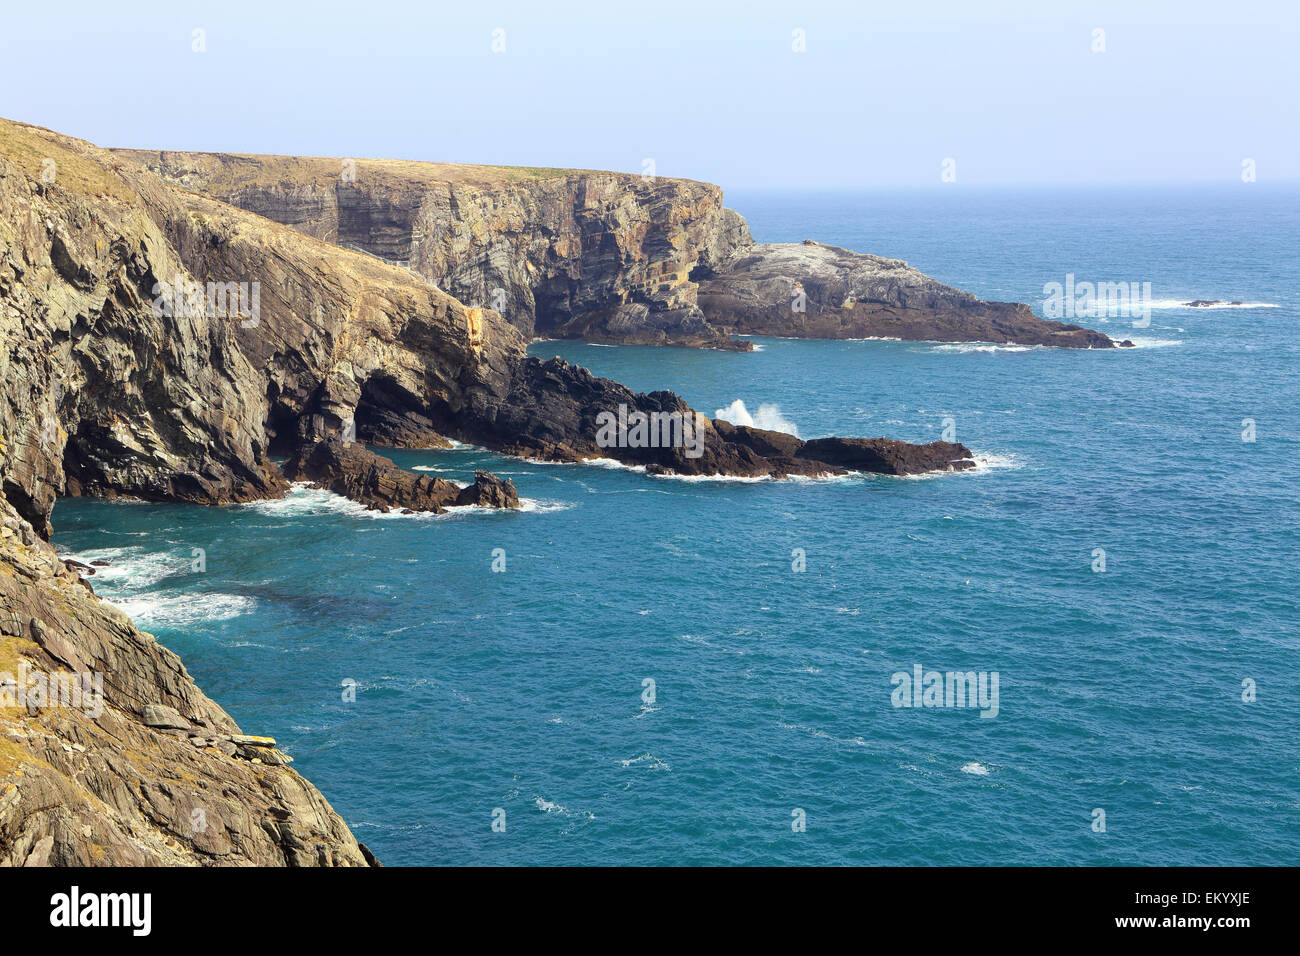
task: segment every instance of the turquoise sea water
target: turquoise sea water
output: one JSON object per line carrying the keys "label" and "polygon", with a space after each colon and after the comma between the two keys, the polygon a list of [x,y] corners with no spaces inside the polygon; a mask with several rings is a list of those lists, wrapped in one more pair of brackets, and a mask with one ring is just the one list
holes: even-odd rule
{"label": "turquoise sea water", "polygon": [[[1046,281],[1150,281],[1155,300],[1236,299],[1275,306],[1206,311],[1157,307],[1149,329],[1100,323],[1140,342],[1138,350],[1080,352],[892,342],[815,342],[760,338],[753,354],[539,342],[533,354],[563,356],[638,389],[673,388],[700,410],[770,404],[806,438],[830,433],[935,440],[946,417],[985,464],[977,473],[907,480],[876,477],[799,483],[685,482],[595,466],[529,464],[474,449],[391,453],[395,460],[465,482],[479,466],[513,478],[531,507],[524,514],[462,513],[440,518],[376,517],[323,492],[299,492],[284,501],[216,508],[73,500],[57,505],[55,542],[68,553],[111,560],[94,584],[182,656],[198,682],[251,733],[271,734],[386,864],[1295,864],[1300,857],[1300,641],[1296,594],[1300,192],[1241,184],[1237,189],[729,195],[761,241],[817,240],[905,259],[931,275],[989,298],[1041,302]],[[999,710],[894,708],[891,674],[924,669],[999,672]],[[192,572],[192,548],[205,550],[206,572]],[[357,681],[356,702],[342,701],[343,681]],[[506,832],[492,832],[494,809],[505,810]],[[1094,809],[1105,810],[1106,833],[1093,832]],[[505,573],[491,571],[496,548],[505,549]],[[791,570],[795,548],[806,553],[806,572]],[[806,832],[791,829],[796,808],[806,812]],[[1255,442],[1243,441],[1243,419],[1255,421]]]}

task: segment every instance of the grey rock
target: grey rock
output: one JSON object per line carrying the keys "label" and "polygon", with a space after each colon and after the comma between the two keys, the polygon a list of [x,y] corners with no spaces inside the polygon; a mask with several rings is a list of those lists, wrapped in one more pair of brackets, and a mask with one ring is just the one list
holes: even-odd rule
{"label": "grey rock", "polygon": [[159,704],[146,704],[142,710],[141,721],[147,726],[159,729],[166,729],[189,730],[192,726],[190,722],[181,716],[174,708]]}

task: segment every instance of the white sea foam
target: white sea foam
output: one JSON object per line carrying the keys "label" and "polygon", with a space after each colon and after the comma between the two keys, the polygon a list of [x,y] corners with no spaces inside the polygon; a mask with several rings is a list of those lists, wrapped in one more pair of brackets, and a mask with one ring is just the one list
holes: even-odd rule
{"label": "white sea foam", "polygon": [[97,549],[76,553],[60,552],[60,557],[75,560],[87,565],[96,560],[107,560],[110,565],[94,567],[94,575],[89,577],[96,583],[102,583],[116,590],[138,590],[150,587],[170,575],[190,572],[191,560],[188,549],[171,552],[150,551],[138,546]]}
{"label": "white sea foam", "polygon": [[972,459],[975,463],[975,467],[958,471],[938,470],[915,475],[900,476],[906,480],[927,480],[951,475],[974,476],[986,475],[997,471],[1014,470],[1024,467],[1024,461],[1018,455],[974,452]]}
{"label": "white sea foam", "polygon": [[560,461],[531,458],[521,459],[529,464],[545,466],[570,466],[585,465],[615,470],[624,470],[634,472],[642,472],[646,470],[644,465],[629,465],[611,458],[600,457],[584,459],[577,461]]}
{"label": "white sea foam", "polygon": [[945,352],[961,354],[978,353],[986,353],[990,354],[1002,352],[1010,353],[1036,351],[1042,349],[1042,346],[1030,345],[1019,345],[1011,343],[1001,345],[971,342],[969,343],[946,343],[934,344],[931,350],[935,352]]}
{"label": "white sea foam", "polygon": [[252,502],[236,506],[261,514],[277,517],[296,517],[315,514],[337,513],[358,514],[367,511],[362,505],[327,490],[315,488],[304,482],[295,482],[282,498]]}
{"label": "white sea foam", "polygon": [[981,776],[987,776],[991,772],[990,768],[978,762],[972,761],[965,764],[960,768],[961,772]]}
{"label": "white sea foam", "polygon": [[1188,303],[1197,299],[1159,299],[1144,303],[1153,309],[1191,309],[1198,312],[1240,309],[1263,309],[1280,308],[1278,304],[1266,302],[1248,301],[1243,300],[1237,303],[1224,300],[1212,306],[1192,307]]}
{"label": "white sea foam", "polygon": [[256,599],[241,595],[222,593],[188,593],[173,595],[145,594],[107,600],[125,613],[138,625],[157,627],[183,627],[231,619],[251,612],[257,605]]}
{"label": "white sea foam", "polygon": [[526,513],[552,513],[570,510],[577,507],[576,503],[552,500],[521,498],[519,511]]}
{"label": "white sea foam", "polygon": [[633,758],[619,761],[624,768],[644,764],[648,764],[651,770],[671,770],[671,768],[666,762],[652,754],[647,752]]}
{"label": "white sea foam", "polygon": [[783,416],[778,405],[774,403],[763,403],[759,405],[757,412],[751,415],[742,399],[737,399],[728,406],[715,411],[714,418],[724,420],[736,425],[782,432],[798,437],[798,430],[795,424]]}
{"label": "white sea foam", "polygon": [[997,471],[1018,469],[1024,466],[1024,461],[1019,456],[1011,454],[981,453],[976,451],[973,459],[977,466],[962,473],[979,475]]}
{"label": "white sea foam", "polygon": [[[521,513],[546,513],[567,510],[575,506],[569,502],[520,498],[520,509],[498,509],[478,505],[446,506],[446,513],[420,512],[405,515],[398,509],[386,513],[368,509],[359,503],[325,489],[312,488],[305,483],[294,483],[283,498],[246,504],[241,506],[260,513],[281,517],[296,517],[319,514],[342,514],[358,518],[381,520],[411,519],[416,520],[441,520],[469,515],[503,515],[515,510]],[[468,484],[452,481],[463,489]]]}
{"label": "white sea foam", "polygon": [[689,483],[762,483],[776,480],[769,476],[738,476],[714,474],[710,475],[685,475],[672,473],[653,474],[649,477]]}
{"label": "white sea foam", "polygon": [[1152,337],[1132,336],[1122,336],[1133,343],[1133,347],[1139,349],[1175,346],[1183,344],[1182,340],[1166,339]]}

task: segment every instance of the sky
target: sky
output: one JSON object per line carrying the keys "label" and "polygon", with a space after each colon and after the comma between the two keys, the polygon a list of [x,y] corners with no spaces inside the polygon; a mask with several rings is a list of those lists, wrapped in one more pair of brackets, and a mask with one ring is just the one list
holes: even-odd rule
{"label": "sky", "polygon": [[0,23],[0,114],[110,146],[610,169],[700,179],[732,188],[848,188],[1146,183],[1239,182],[1248,159],[1259,182],[1300,181],[1300,0],[1057,2],[926,0],[835,2],[469,2],[328,2],[60,2],[9,4]]}

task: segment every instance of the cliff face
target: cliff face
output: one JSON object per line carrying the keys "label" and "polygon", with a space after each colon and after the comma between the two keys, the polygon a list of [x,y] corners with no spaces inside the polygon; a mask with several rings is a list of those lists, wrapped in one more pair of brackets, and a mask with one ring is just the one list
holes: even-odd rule
{"label": "cliff face", "polygon": [[742,216],[724,207],[718,187],[681,179],[650,179],[624,174],[559,170],[515,170],[395,161],[360,161],[174,152],[120,151],[170,182],[209,195],[330,242],[361,249],[414,270],[465,303],[498,311],[526,335],[616,343],[750,349],[735,333],[815,338],[891,337],[911,340],[981,341],[1075,348],[1110,348],[1118,344],[1099,332],[1038,318],[1023,304],[988,302],[938,282],[901,262],[814,243],[755,245]]}
{"label": "cliff face", "polygon": [[752,242],[742,218],[723,207],[721,189],[705,183],[611,173],[556,170],[530,171],[372,160],[355,161],[118,150],[174,184],[210,195],[327,241],[355,248],[414,270],[464,303],[500,312],[526,336],[580,337],[595,341],[745,347],[710,326],[698,306],[692,272],[714,269]]}
{"label": "cliff face", "polygon": [[[0,425],[7,442],[0,459],[6,497],[44,534],[48,534],[47,516],[57,493],[133,494],[144,498],[211,502],[266,496],[282,483],[265,465],[257,421],[263,417],[264,397],[238,389],[237,382],[252,376],[252,369],[236,347],[231,326],[198,313],[164,323],[151,314],[153,283],[185,269],[135,192],[109,168],[88,161],[72,141],[5,123],[0,128],[0,369]],[[24,160],[39,173],[48,160],[56,182],[45,183]]]}

